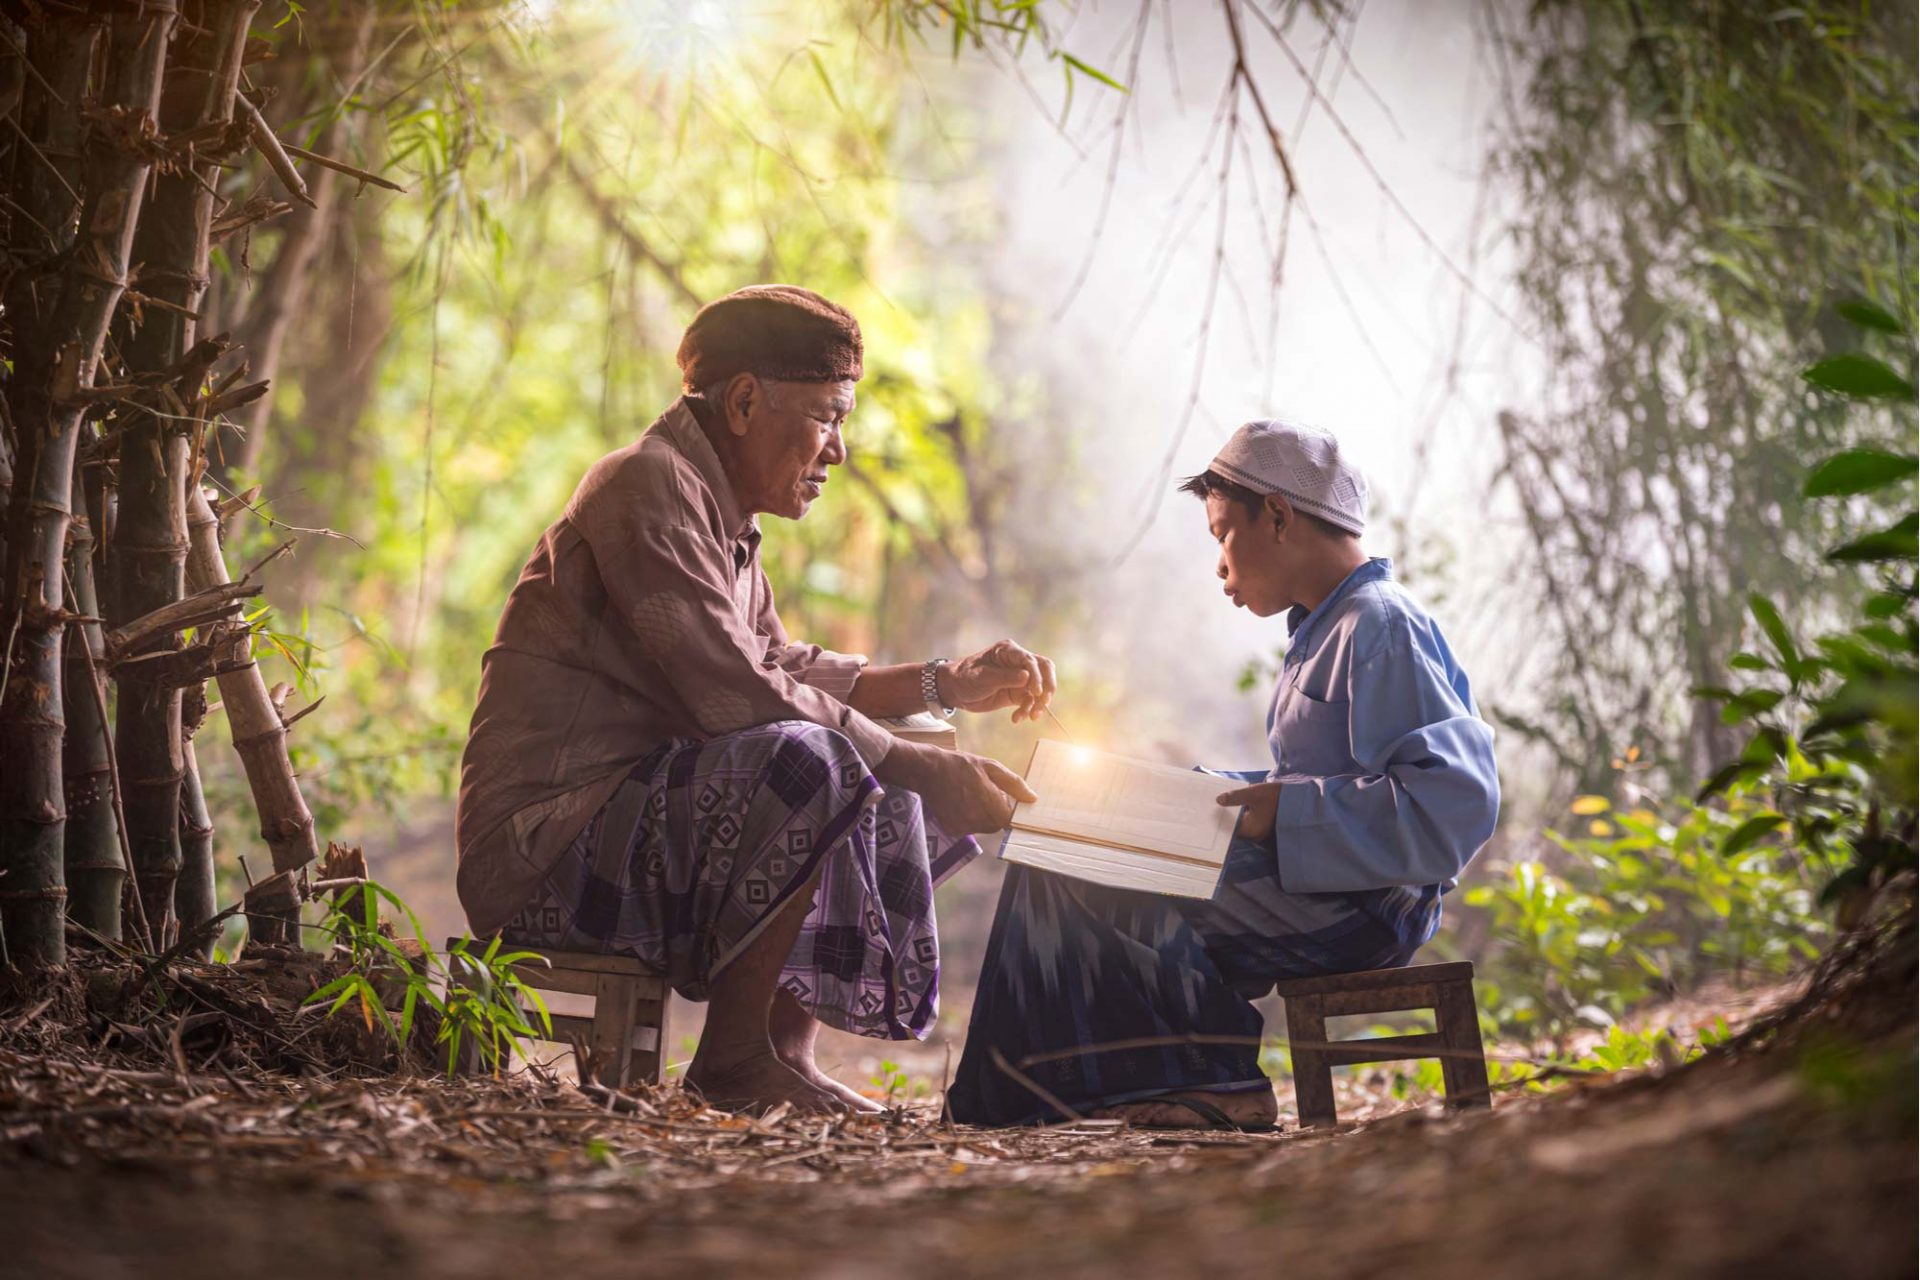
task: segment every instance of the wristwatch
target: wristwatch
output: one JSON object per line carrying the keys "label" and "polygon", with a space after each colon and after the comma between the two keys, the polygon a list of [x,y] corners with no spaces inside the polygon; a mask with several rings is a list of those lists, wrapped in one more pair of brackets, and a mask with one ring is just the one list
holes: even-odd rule
{"label": "wristwatch", "polygon": [[929,714],[944,718],[951,718],[955,712],[955,708],[946,706],[940,698],[937,680],[937,673],[939,668],[948,664],[948,658],[932,658],[923,664],[921,675],[921,696]]}

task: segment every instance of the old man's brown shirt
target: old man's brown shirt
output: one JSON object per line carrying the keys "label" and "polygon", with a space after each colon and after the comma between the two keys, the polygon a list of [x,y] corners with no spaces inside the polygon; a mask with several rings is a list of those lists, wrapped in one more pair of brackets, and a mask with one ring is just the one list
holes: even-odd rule
{"label": "old man's brown shirt", "polygon": [[807,720],[845,732],[871,767],[881,762],[894,740],[885,730],[844,703],[867,659],[788,641],[760,563],[758,524],[743,515],[711,444],[682,398],[637,443],[598,460],[589,470],[562,515],[542,536],[508,599],[492,646],[485,656],[479,696],[463,760],[457,815],[458,893],[476,934],[497,930],[533,895],[542,878],[629,771],[653,749],[674,738],[704,739],[779,720]]}

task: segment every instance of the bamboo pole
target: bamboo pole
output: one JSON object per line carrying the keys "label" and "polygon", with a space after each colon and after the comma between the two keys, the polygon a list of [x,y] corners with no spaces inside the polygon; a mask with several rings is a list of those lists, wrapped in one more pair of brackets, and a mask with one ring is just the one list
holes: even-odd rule
{"label": "bamboo pole", "polygon": [[[261,836],[270,849],[274,872],[296,871],[318,857],[313,819],[302,794],[288,754],[286,727],[273,703],[264,677],[250,655],[246,665],[217,677],[222,702],[261,822]],[[219,543],[219,518],[204,490],[197,483],[189,491],[187,520],[190,539],[187,579],[189,588],[197,592],[220,588],[231,580]]]}
{"label": "bamboo pole", "polygon": [[[213,853],[214,826],[204,798],[193,741],[190,736],[182,743],[185,774],[191,784],[184,787],[179,821],[182,850],[182,865],[175,895],[181,938],[185,939],[219,911]],[[191,949],[203,959],[210,957],[215,938],[213,930]]]}
{"label": "bamboo pole", "polygon": [[72,479],[83,406],[75,394],[92,384],[114,312],[122,296],[152,162],[138,140],[150,135],[157,115],[168,37],[178,16],[171,0],[151,0],[140,6],[114,9],[99,98],[103,113],[88,135],[84,202],[73,252],[67,261],[44,357],[30,351],[15,374],[21,390],[14,414],[20,447],[11,506],[4,616],[0,618],[7,645],[0,702],[0,917],[12,964],[56,965],[64,962],[64,805],[61,750],[64,728],[60,682],[66,624],[64,554],[71,513]]}
{"label": "bamboo pole", "polygon": [[[84,115],[75,108],[84,94],[101,23],[96,15],[78,10],[40,8],[22,17],[28,74],[16,116],[18,132],[7,187],[12,203],[5,211],[5,237],[17,254],[55,256],[72,248],[81,208],[74,192],[86,184],[82,169]],[[10,271],[1,302],[12,331],[13,357],[18,371],[50,367],[53,308],[59,296],[58,280],[35,270]],[[18,375],[5,383],[7,421],[0,421],[0,564],[7,564],[6,546],[13,533],[10,512],[16,460],[12,455],[15,420],[25,415]]]}
{"label": "bamboo pole", "polygon": [[94,667],[104,649],[93,563],[96,540],[84,482],[85,472],[76,466],[72,491],[73,510],[67,568],[73,610],[79,615],[71,625],[64,656],[63,689],[66,729],[63,753],[64,789],[67,818],[64,841],[64,859],[70,917],[112,941],[121,939],[122,895],[126,883],[109,756],[109,723],[94,686]]}
{"label": "bamboo pole", "polygon": [[[116,668],[119,691],[115,735],[137,883],[155,939],[165,946],[182,858],[180,820],[186,775],[180,689],[152,673],[164,672],[165,663],[127,663]],[[182,598],[187,549],[185,495],[193,446],[177,419],[135,410],[121,440],[119,514],[110,558],[114,564],[117,622],[145,615]],[[159,177],[137,241],[142,292],[167,305],[148,309],[144,321],[123,344],[130,375],[155,374],[182,366],[195,342],[195,315],[207,282],[217,156],[197,151],[191,161]],[[199,13],[200,22],[175,51],[180,70],[161,104],[161,124],[173,135],[191,134],[213,146],[229,131],[249,24],[260,0],[208,0]],[[147,653],[179,648],[178,631],[165,631],[146,646]],[[190,384],[182,398],[197,396],[200,387]]]}

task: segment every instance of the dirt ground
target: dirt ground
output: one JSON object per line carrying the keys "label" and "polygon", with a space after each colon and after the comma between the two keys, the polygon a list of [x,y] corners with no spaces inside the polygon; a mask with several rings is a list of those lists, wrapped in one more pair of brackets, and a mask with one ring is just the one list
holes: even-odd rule
{"label": "dirt ground", "polygon": [[1330,1133],[1160,1135],[1086,1123],[1043,1130],[956,1130],[924,1104],[881,1121],[722,1117],[672,1088],[620,1100],[615,1113],[558,1078],[448,1083],[433,1077],[196,1068],[188,1039],[145,1047],[55,1006],[0,1014],[0,1199],[7,1228],[0,1277],[202,1276],[259,1267],[286,1279],[343,1275],[431,1277],[787,1274],[799,1276],[1473,1276],[1912,1276],[1916,1260],[1914,966],[1911,934],[1861,976],[1833,985],[1723,1050],[1679,1068],[1501,1098],[1493,1112],[1458,1116],[1346,1097],[1367,1120]]}

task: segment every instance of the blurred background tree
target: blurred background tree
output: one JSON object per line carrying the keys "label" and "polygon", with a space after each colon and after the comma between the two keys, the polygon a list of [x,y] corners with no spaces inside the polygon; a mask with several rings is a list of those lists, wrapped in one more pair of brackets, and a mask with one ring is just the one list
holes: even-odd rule
{"label": "blurred background tree", "polygon": [[1726,661],[1741,646],[1749,592],[1781,596],[1805,620],[1831,623],[1858,593],[1856,583],[1818,570],[1821,555],[1860,514],[1802,496],[1805,469],[1848,442],[1911,448],[1913,423],[1900,404],[1850,413],[1802,384],[1801,371],[1822,355],[1858,347],[1862,334],[1841,312],[1862,299],[1898,316],[1909,333],[1915,313],[1915,16],[1912,6],[1878,3],[1781,7],[1654,0],[1554,0],[1519,16],[1492,5],[1495,63],[1509,106],[1495,148],[1502,178],[1514,186],[1518,285],[1546,346],[1550,380],[1542,402],[1500,414],[1501,480],[1525,514],[1535,642],[1520,671],[1522,692],[1494,699],[1506,722],[1543,748],[1582,792],[1610,788],[1610,762],[1635,743],[1678,789],[1694,786],[1738,746],[1717,705],[1689,690],[1726,684]]}

